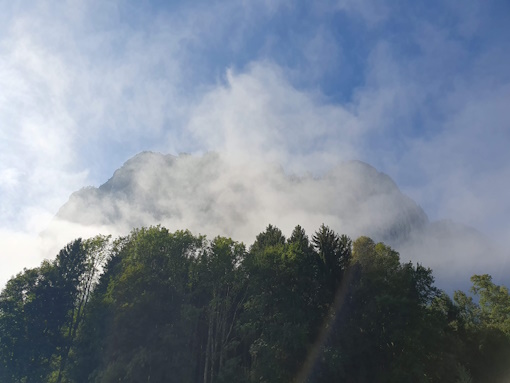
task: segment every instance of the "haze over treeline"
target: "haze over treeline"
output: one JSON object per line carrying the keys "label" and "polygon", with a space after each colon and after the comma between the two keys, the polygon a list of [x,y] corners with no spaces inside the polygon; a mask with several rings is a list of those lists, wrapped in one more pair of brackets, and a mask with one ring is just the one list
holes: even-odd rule
{"label": "haze over treeline", "polygon": [[248,243],[270,222],[280,227],[285,234],[289,236],[298,221],[308,232],[325,223],[335,230],[355,238],[364,235],[391,245],[407,260],[425,262],[434,269],[439,285],[450,292],[458,288],[466,288],[470,276],[475,273],[488,273],[504,283],[510,269],[507,258],[480,233],[472,228],[450,221],[431,221],[420,206],[401,191],[391,178],[368,164],[358,161],[340,162],[320,174],[290,172],[278,164],[254,159],[235,161],[226,153],[209,153],[202,155],[167,155],[151,152],[142,152],[126,161],[104,184],[79,190],[71,195],[68,202],[61,207],[52,223],[41,237],[46,246],[53,245],[45,256],[50,257],[61,245],[79,236],[93,235],[97,233],[125,235],[134,227],[162,224],[171,230],[184,228],[210,236],[223,235]]}
{"label": "haze over treeline", "polygon": [[77,239],[65,246],[52,261],[45,261],[37,268],[27,269],[10,279],[0,295],[0,378],[2,382],[291,382],[507,382],[510,374],[510,296],[507,288],[493,283],[489,275],[474,275],[471,279],[476,300],[464,292],[456,291],[452,298],[434,286],[433,271],[418,263],[402,262],[397,251],[364,235],[354,241],[322,225],[309,237],[301,226],[296,226],[287,239],[277,227],[269,225],[248,248],[242,243],[219,235],[211,240],[187,231],[170,232],[161,226],[136,229],[124,237],[97,236],[87,240]]}

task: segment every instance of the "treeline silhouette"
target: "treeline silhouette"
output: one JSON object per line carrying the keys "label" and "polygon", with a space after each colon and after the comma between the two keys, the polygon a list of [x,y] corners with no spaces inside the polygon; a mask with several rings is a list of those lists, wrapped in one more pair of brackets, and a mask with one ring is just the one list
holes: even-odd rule
{"label": "treeline silhouette", "polygon": [[366,382],[508,382],[510,378],[510,297],[507,287],[494,285],[489,275],[473,275],[472,296],[458,290],[452,298],[435,287],[432,271],[419,264],[401,263],[398,253],[385,244],[361,237],[353,241],[323,225],[309,238],[299,225],[287,239],[277,227],[269,225],[248,249],[242,244],[224,236],[210,240],[183,230],[172,233],[160,226],[133,230],[128,236],[115,239],[107,236],[75,240],[62,249],[53,261],[44,261],[39,268],[25,270],[9,280],[0,296],[0,382],[52,382]]}

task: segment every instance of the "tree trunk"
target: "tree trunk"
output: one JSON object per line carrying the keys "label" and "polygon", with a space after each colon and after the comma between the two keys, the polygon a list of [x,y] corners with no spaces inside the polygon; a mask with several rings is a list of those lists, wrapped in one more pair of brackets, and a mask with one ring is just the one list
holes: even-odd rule
{"label": "tree trunk", "polygon": [[[206,347],[206,351],[204,367],[203,383],[208,383],[208,378],[210,359],[211,356],[212,340],[213,316],[211,311],[209,311],[208,314],[209,318],[208,319],[208,333]],[[213,295],[213,300],[214,298],[214,293]]]}

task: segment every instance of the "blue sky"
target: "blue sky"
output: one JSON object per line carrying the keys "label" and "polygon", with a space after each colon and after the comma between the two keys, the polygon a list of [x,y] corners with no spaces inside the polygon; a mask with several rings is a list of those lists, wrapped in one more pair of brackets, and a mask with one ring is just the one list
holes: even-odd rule
{"label": "blue sky", "polygon": [[405,192],[425,209],[431,220],[448,218],[477,228],[499,243],[510,237],[510,110],[510,3],[503,1],[359,1],[349,0],[305,2],[279,1],[168,2],[164,1],[4,1],[0,6],[0,240],[3,260],[20,252],[20,265],[35,251],[30,239],[43,229],[72,192],[86,185],[100,186],[128,158],[144,149],[167,153],[219,151],[246,158],[261,158],[279,163],[289,172],[323,172],[342,160],[361,159],[390,175]]}

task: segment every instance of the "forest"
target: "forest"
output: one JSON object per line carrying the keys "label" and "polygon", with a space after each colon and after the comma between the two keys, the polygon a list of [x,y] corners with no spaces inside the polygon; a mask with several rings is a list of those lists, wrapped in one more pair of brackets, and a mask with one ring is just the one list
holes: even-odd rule
{"label": "forest", "polygon": [[422,265],[401,262],[399,254],[389,246],[366,237],[353,240],[322,225],[311,237],[298,225],[287,239],[278,228],[270,225],[248,246],[220,235],[212,240],[186,231],[170,232],[162,226],[135,229],[125,237],[98,236],[88,239],[77,239],[66,245],[53,260],[46,260],[37,268],[24,270],[9,280],[0,295],[0,381],[32,383],[51,382],[192,382],[211,383],[234,382],[508,382],[510,378],[510,297],[508,288],[494,284],[490,275],[473,275],[471,291],[456,291],[452,297],[435,286],[432,270]]}

